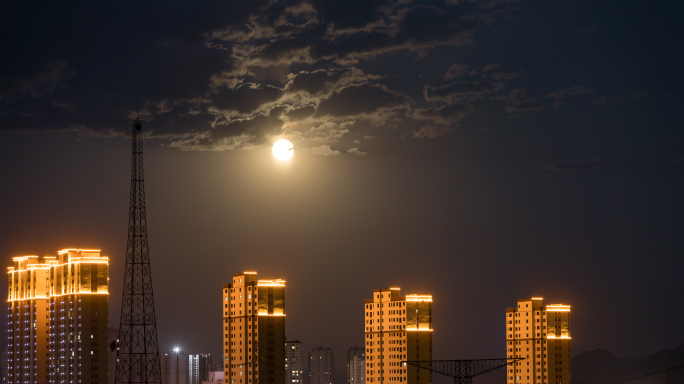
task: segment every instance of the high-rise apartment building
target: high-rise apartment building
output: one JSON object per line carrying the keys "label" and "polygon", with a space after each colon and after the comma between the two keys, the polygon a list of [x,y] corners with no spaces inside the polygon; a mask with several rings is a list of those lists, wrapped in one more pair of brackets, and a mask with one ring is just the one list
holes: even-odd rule
{"label": "high-rise apartment building", "polygon": [[106,384],[108,377],[108,257],[100,255],[100,250],[65,249],[58,252],[57,256],[25,256],[13,258],[13,266],[8,268],[9,282],[8,309],[8,381],[15,383],[93,383]]}
{"label": "high-rise apartment building", "polygon": [[282,384],[285,379],[285,281],[280,279],[270,280],[257,280],[257,272],[244,272],[233,275],[232,283],[223,285],[224,343],[224,384]]}
{"label": "high-rise apartment building", "polygon": [[365,348],[355,346],[347,349],[347,380],[348,384],[365,384]]}
{"label": "high-rise apartment building", "polygon": [[333,384],[334,382],[335,367],[334,362],[334,353],[330,348],[316,347],[309,352],[308,366],[309,384]]}
{"label": "high-rise apartment building", "polygon": [[187,384],[200,384],[208,379],[210,368],[212,364],[212,359],[210,354],[189,354],[188,357],[188,377]]}
{"label": "high-rise apartment building", "polygon": [[432,360],[432,316],[431,312],[432,300],[432,295],[410,295],[402,296],[400,288],[386,288],[373,291],[373,299],[365,299],[365,331],[366,353],[366,383],[387,383],[432,384],[432,373],[413,366],[402,366],[401,361]]}
{"label": "high-rise apartment building", "polygon": [[160,358],[161,379],[163,384],[187,384],[188,376],[188,361],[180,348],[176,347],[172,352],[163,354]]}
{"label": "high-rise apartment building", "polygon": [[507,308],[506,313],[506,338],[507,358],[517,357],[526,359],[507,367],[507,384],[570,384],[570,335],[569,328],[570,306],[561,304],[544,305],[542,298],[518,299],[517,308]]}
{"label": "high-rise apartment building", "polygon": [[285,384],[303,384],[302,357],[302,345],[300,340],[288,340],[285,344]]}

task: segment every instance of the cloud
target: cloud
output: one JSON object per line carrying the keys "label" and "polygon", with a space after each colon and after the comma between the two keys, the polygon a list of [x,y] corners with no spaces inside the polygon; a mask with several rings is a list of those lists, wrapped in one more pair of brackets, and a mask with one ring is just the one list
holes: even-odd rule
{"label": "cloud", "polygon": [[482,70],[483,72],[487,72],[496,70],[501,68],[500,65],[496,64],[487,64]]}
{"label": "cloud", "polygon": [[524,90],[517,89],[510,92],[507,102],[506,111],[509,113],[520,113],[524,112],[533,111],[544,110],[545,106],[538,101],[532,98],[527,97]]}
{"label": "cloud", "polygon": [[453,104],[447,104],[439,106],[434,106],[426,108],[421,108],[414,110],[412,117],[415,119],[420,120],[429,121],[440,124],[451,125],[458,123],[464,116],[477,110],[477,109],[473,104],[459,103],[455,103]]}
{"label": "cloud", "polygon": [[[320,155],[365,154],[358,149],[363,140],[407,137],[434,138],[446,135],[458,125],[464,116],[477,111],[476,102],[489,102],[505,90],[505,81],[514,76],[506,72],[497,72],[498,65],[486,66],[488,78],[471,82],[453,81],[482,73],[468,64],[451,62],[444,76],[452,83],[427,85],[415,75],[402,73],[402,65],[390,70],[382,63],[398,60],[418,62],[432,56],[438,47],[457,47],[472,44],[475,27],[492,16],[478,17],[484,8],[474,3],[425,3],[417,1],[392,1],[362,2],[351,7],[343,2],[312,2],[295,0],[291,2],[267,2],[241,7],[226,20],[217,20],[209,25],[159,38],[157,34],[146,36],[140,42],[148,48],[149,70],[132,77],[130,71],[106,78],[102,87],[112,91],[99,93],[92,100],[81,97],[44,96],[62,87],[74,72],[66,61],[50,61],[32,76],[15,81],[25,98],[2,109],[2,130],[37,127],[55,132],[104,137],[126,136],[106,128],[113,121],[128,134],[124,117],[133,118],[138,113],[122,100],[123,94],[130,91],[122,80],[142,76],[155,93],[140,100],[140,116],[157,128],[146,136],[166,146],[182,150],[212,151],[246,149],[269,144],[272,137],[284,135],[298,139],[298,146]],[[78,84],[92,83],[92,79],[102,77],[102,68],[78,72]],[[38,105],[49,105],[50,114],[43,114]],[[73,129],[74,123],[94,128]],[[114,61],[125,71],[127,67]]]}
{"label": "cloud", "polygon": [[463,64],[453,63],[447,70],[446,74],[444,76],[445,79],[451,79],[462,76],[470,72],[468,65]]}
{"label": "cloud", "polygon": [[582,85],[578,85],[573,87],[554,91],[546,95],[547,98],[555,98],[553,109],[560,107],[562,104],[562,99],[569,95],[581,95],[592,94],[596,90]]}
{"label": "cloud", "polygon": [[[311,64],[324,61],[333,61],[341,64],[370,59],[386,53],[401,51],[418,52],[441,45],[464,45],[472,43],[473,23],[464,19],[462,12],[455,7],[441,7],[405,4],[365,3],[361,13],[357,6],[343,9],[330,1],[298,6],[284,6],[280,3],[271,3],[252,15],[246,23],[211,32],[205,35],[207,46],[230,50],[233,58],[240,62],[242,68],[280,64],[307,63]],[[350,11],[353,7],[355,16],[351,17]]]}
{"label": "cloud", "polygon": [[228,89],[212,95],[211,99],[214,106],[221,111],[236,111],[243,114],[255,111],[261,106],[267,103],[279,99],[283,94],[283,90],[277,88],[272,86],[250,83],[242,85],[235,89]]}
{"label": "cloud", "polygon": [[518,71],[520,72],[513,72],[509,73],[503,72],[496,72],[491,75],[491,77],[495,80],[510,80],[515,78],[521,75],[523,71]]}
{"label": "cloud", "polygon": [[558,163],[550,164],[545,165],[544,168],[548,170],[557,171],[591,171],[601,169],[606,166],[606,161],[599,158],[593,159],[574,159],[563,161]]}
{"label": "cloud", "polygon": [[329,97],[321,101],[316,112],[317,116],[354,116],[362,114],[369,114],[377,111],[382,108],[394,108],[405,104],[407,100],[404,96],[394,91],[389,90],[386,86],[380,85],[373,85],[367,84],[352,85],[341,89],[335,92]]}
{"label": "cloud", "polygon": [[343,136],[350,131],[344,127],[351,124],[344,124],[341,126],[331,121],[326,121],[326,122],[316,127],[312,127],[306,134],[307,136],[312,137],[315,141],[331,142],[335,142]]}
{"label": "cloud", "polygon": [[494,93],[503,90],[505,84],[498,82],[494,82],[487,80],[477,80],[473,81],[466,81],[454,82],[445,85],[437,86],[428,85],[424,87],[424,96],[426,101],[454,103],[461,102],[470,102],[484,99],[485,95]]}
{"label": "cloud", "polygon": [[341,151],[331,149],[329,145],[321,145],[321,146],[309,148],[298,148],[298,150],[315,155],[322,156],[337,156],[341,155]]}
{"label": "cloud", "polygon": [[27,78],[17,79],[13,88],[3,95],[3,101],[7,101],[17,97],[30,96],[36,99],[42,98],[45,94],[54,92],[59,87],[64,87],[66,82],[74,72],[68,70],[68,62],[62,60],[58,61],[50,59],[32,76]]}
{"label": "cloud", "polygon": [[444,126],[440,126],[426,125],[415,131],[411,134],[414,138],[425,139],[423,138],[432,139],[442,137],[447,135],[453,131],[453,129],[449,127]]}
{"label": "cloud", "polygon": [[225,151],[239,149],[248,150],[257,147],[251,143],[254,137],[244,133],[236,136],[224,137],[217,140],[207,140],[211,133],[205,132],[203,133],[199,133],[189,138],[176,140],[171,142],[166,146],[186,151]]}

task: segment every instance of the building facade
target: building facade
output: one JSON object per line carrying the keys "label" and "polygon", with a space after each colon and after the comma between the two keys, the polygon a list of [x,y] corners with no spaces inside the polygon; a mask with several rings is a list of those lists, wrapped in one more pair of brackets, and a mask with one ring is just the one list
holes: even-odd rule
{"label": "building facade", "polygon": [[209,372],[212,365],[212,358],[210,354],[189,354],[188,357],[188,377],[187,384],[200,384],[204,381],[208,381]]}
{"label": "building facade", "polygon": [[257,272],[243,272],[233,276],[232,283],[223,285],[223,297],[224,383],[235,384],[280,384],[285,382],[285,281],[280,279],[270,280],[257,280]]}
{"label": "building facade", "polygon": [[308,366],[309,384],[333,384],[334,382],[335,367],[334,362],[334,353],[330,348],[316,347],[309,352]]}
{"label": "building facade", "polygon": [[210,370],[208,376],[207,380],[203,381],[202,384],[223,384],[224,381],[223,370],[215,371],[217,370]]}
{"label": "building facade", "polygon": [[285,344],[285,384],[303,384],[302,355],[302,345],[300,340],[287,340]]}
{"label": "building facade", "polygon": [[108,257],[100,255],[100,250],[65,249],[58,252],[57,256],[25,256],[13,258],[14,265],[8,268],[9,285],[8,300],[8,381],[15,383],[94,383],[105,384],[108,380]]}
{"label": "building facade", "polygon": [[355,346],[347,349],[347,380],[348,384],[365,384],[365,348]]}
{"label": "building facade", "polygon": [[373,291],[373,299],[365,299],[365,313],[366,371],[365,380],[369,383],[395,383],[432,384],[432,373],[413,366],[402,366],[401,361],[432,360],[432,316],[431,312],[432,300],[432,295],[410,295],[402,296],[400,288],[386,288]]}
{"label": "building facade", "polygon": [[162,383],[167,384],[187,384],[188,376],[188,361],[185,357],[181,349],[177,347],[171,352],[163,354],[160,358],[161,371],[162,379]]}
{"label": "building facade", "polygon": [[570,384],[570,342],[571,338],[569,330],[570,306],[561,304],[544,305],[542,297],[541,298],[519,299],[516,308],[507,308],[506,313],[506,345],[508,358],[522,358],[526,359],[507,367],[507,384]]}

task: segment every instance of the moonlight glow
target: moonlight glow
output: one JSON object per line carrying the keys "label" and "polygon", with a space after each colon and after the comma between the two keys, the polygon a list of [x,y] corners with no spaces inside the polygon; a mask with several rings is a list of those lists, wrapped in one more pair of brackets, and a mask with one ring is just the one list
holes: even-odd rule
{"label": "moonlight glow", "polygon": [[279,139],[273,146],[272,151],[275,157],[281,160],[287,160],[292,157],[294,152],[294,148],[291,142],[285,139]]}

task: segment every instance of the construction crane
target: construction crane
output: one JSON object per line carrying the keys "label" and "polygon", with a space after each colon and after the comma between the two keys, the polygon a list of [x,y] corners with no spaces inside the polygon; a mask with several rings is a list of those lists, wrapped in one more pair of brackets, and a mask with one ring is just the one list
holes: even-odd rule
{"label": "construction crane", "polygon": [[505,358],[503,359],[485,359],[463,360],[448,360],[414,361],[402,361],[404,366],[409,365],[454,378],[454,384],[471,384],[473,377],[489,372],[524,359],[524,358]]}

